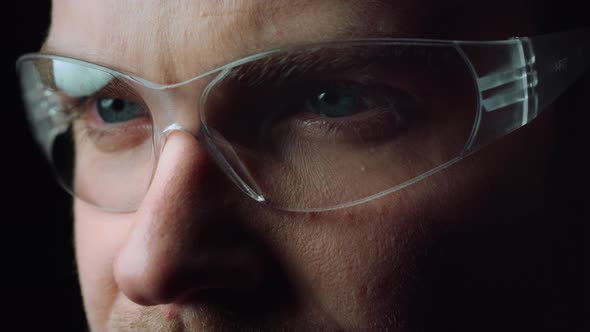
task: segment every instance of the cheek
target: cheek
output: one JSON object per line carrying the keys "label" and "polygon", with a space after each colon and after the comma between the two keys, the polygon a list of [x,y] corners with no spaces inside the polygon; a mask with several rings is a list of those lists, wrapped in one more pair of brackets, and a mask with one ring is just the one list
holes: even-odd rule
{"label": "cheek", "polygon": [[285,258],[294,269],[295,278],[303,284],[300,291],[310,303],[309,307],[315,307],[345,330],[357,330],[372,326],[378,329],[387,327],[400,316],[412,289],[414,258],[423,241],[423,236],[413,200],[408,198],[409,190],[402,195],[391,195],[386,199],[378,200],[344,210],[327,213],[310,214],[300,220],[289,219],[293,228],[286,231],[292,236],[288,242],[283,243],[284,250],[290,257]]}
{"label": "cheek", "polygon": [[82,294],[90,325],[94,327],[102,325],[106,322],[111,311],[115,300],[119,292],[113,276],[113,262],[124,242],[132,224],[128,215],[122,214],[118,215],[106,213],[89,206],[76,199],[74,204],[75,224],[75,238],[76,258]]}
{"label": "cheek", "polygon": [[357,206],[332,212],[311,214],[298,218],[291,216],[283,222],[290,228],[282,231],[291,235],[280,244],[284,257],[293,268],[295,278],[303,284],[301,292],[317,308],[347,330],[357,330],[372,326],[376,329],[386,329],[404,322],[411,313],[416,292],[420,287],[420,271],[433,241],[448,228],[461,227],[463,211],[482,194],[482,186],[471,184],[473,178],[481,176],[465,164],[451,171],[442,172],[394,194]]}
{"label": "cheek", "polygon": [[[395,234],[391,234],[391,240],[385,241],[376,238],[362,243],[356,239],[335,239],[335,243],[332,248],[322,254],[327,263],[310,272],[311,282],[322,309],[336,320],[338,324],[346,329],[356,330],[373,323],[380,327],[387,325],[384,321],[398,313],[392,312],[403,305],[405,295],[396,292],[396,288],[403,290],[410,289],[400,285],[407,285],[407,276],[399,272],[407,267],[409,258],[406,253],[396,249]],[[373,237],[369,234],[366,238]]]}

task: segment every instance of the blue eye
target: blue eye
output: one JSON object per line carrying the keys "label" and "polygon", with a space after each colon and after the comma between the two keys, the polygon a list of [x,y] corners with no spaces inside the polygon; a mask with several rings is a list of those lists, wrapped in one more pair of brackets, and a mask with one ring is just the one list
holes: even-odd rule
{"label": "blue eye", "polygon": [[308,104],[311,111],[325,117],[343,117],[352,115],[358,112],[359,104],[361,104],[364,97],[361,91],[352,87],[332,85],[315,88],[308,100]]}
{"label": "blue eye", "polygon": [[96,105],[98,114],[105,123],[111,123],[111,124],[129,121],[142,115],[142,109],[138,104],[124,99],[106,98],[101,98],[97,100]]}

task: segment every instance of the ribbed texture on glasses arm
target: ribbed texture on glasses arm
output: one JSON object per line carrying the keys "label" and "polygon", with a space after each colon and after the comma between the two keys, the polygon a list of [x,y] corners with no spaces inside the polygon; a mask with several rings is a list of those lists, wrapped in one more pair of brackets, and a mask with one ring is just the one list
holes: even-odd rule
{"label": "ribbed texture on glasses arm", "polygon": [[590,66],[590,27],[563,33],[544,35],[530,38],[530,42],[534,53],[534,67],[537,73],[539,82],[536,88],[536,93],[538,100],[538,112],[540,112],[552,103],[562,94],[586,72]]}
{"label": "ribbed texture on glasses arm", "polygon": [[554,101],[587,70],[590,63],[590,37],[590,29],[581,29],[576,31],[546,35],[528,38],[516,38],[508,41],[490,42],[470,42],[457,44],[459,51],[463,53],[472,69],[477,83],[479,98],[479,107],[472,135],[464,150],[464,154],[472,153],[487,144],[525,125],[537,117],[539,113]]}

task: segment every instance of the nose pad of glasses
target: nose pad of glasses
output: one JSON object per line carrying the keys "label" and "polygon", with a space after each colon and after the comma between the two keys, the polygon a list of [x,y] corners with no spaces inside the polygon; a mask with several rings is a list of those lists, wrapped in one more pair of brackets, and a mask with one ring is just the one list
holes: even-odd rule
{"label": "nose pad of glasses", "polygon": [[162,132],[162,136],[166,137],[168,134],[176,130],[184,132],[192,136],[199,141],[200,141],[199,136],[200,135],[196,134],[190,130],[189,130],[178,124],[174,123],[165,128]]}
{"label": "nose pad of glasses", "polygon": [[230,144],[218,133],[211,129],[204,127],[197,133],[185,128],[177,123],[168,126],[162,132],[162,136],[165,137],[172,132],[177,130],[186,133],[190,135],[205,146],[210,155],[222,170],[232,181],[236,185],[246,194],[253,199],[261,203],[266,201],[254,179]]}

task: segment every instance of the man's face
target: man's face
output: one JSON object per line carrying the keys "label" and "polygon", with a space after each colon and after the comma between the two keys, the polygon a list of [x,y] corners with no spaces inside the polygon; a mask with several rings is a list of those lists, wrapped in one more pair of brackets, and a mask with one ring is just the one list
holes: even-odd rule
{"label": "man's face", "polygon": [[[507,268],[510,255],[490,255],[497,248],[519,248],[506,226],[514,227],[513,235],[526,226],[533,213],[525,209],[542,196],[543,167],[546,155],[539,147],[550,146],[551,136],[546,117],[444,171],[396,193],[354,207],[327,212],[291,213],[269,209],[242,194],[215,166],[204,147],[191,136],[177,131],[167,138],[151,185],[137,212],[120,214],[108,213],[79,201],[74,200],[76,253],[83,298],[90,327],[94,331],[167,331],[235,329],[306,330],[413,330],[425,324],[463,321],[461,309],[473,316],[492,319],[493,313],[472,308],[496,295],[490,290],[478,293],[485,279]],[[295,43],[358,37],[392,36],[470,39],[501,39],[530,32],[523,9],[511,5],[513,15],[505,16],[502,4],[489,5],[453,2],[443,9],[428,1],[160,1],[83,1],[54,0],[51,29],[46,45],[51,52],[99,63],[160,83],[177,83],[252,53]]]}

